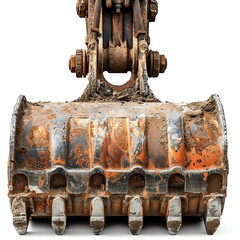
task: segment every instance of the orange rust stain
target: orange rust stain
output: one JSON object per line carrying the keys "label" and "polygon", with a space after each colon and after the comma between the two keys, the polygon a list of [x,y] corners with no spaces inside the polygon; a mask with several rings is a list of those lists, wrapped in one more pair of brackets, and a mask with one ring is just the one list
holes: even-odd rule
{"label": "orange rust stain", "polygon": [[222,160],[221,154],[221,150],[219,145],[214,145],[216,146],[209,146],[204,149],[203,149],[201,153],[196,153],[195,149],[193,147],[192,151],[188,152],[187,153],[187,158],[190,163],[188,167],[186,168],[191,169],[206,169],[212,167],[217,167],[221,166],[221,158]]}
{"label": "orange rust stain", "polygon": [[124,118],[125,121],[123,123],[122,121],[118,122],[117,122],[116,126],[112,126],[113,134],[113,136],[116,141],[116,142],[123,151],[126,151],[128,148],[128,140],[127,135],[128,135],[126,127],[126,121]]}
{"label": "orange rust stain", "polygon": [[170,167],[177,166],[184,167],[186,158],[186,152],[185,147],[183,143],[183,141],[179,150],[175,149],[172,149],[169,145],[169,163]]}
{"label": "orange rust stain", "polygon": [[80,117],[78,118],[71,118],[68,123],[68,140],[70,144],[70,151],[68,157],[71,163],[73,163],[77,165],[81,168],[89,168],[90,164],[90,159],[92,155],[91,150],[91,141],[88,139],[90,138],[89,133],[90,130],[89,119],[84,117]]}
{"label": "orange rust stain", "polygon": [[49,160],[50,158],[50,153],[47,151],[43,151],[39,150],[38,153],[39,161],[41,164],[43,169],[47,169],[51,167],[51,164]]}
{"label": "orange rust stain", "polygon": [[55,119],[56,118],[56,114],[50,114],[52,115],[49,115],[48,114],[47,119],[52,120],[50,119]]}
{"label": "orange rust stain", "polygon": [[108,157],[109,157],[111,161],[109,162],[108,167],[119,168],[121,167],[121,160],[124,156],[125,153],[121,148],[120,149],[118,144],[114,139],[110,141],[108,147]]}
{"label": "orange rust stain", "polygon": [[41,213],[45,212],[46,208],[45,210],[46,203],[45,198],[44,198],[38,197],[40,198],[35,198],[35,206],[36,212],[40,212]]}
{"label": "orange rust stain", "polygon": [[107,155],[109,160],[108,163],[108,168],[122,168],[122,163],[123,159],[125,159],[129,162],[128,149],[129,145],[128,136],[128,119],[126,118],[109,118],[108,121],[108,125],[109,131],[108,129],[107,148]]}
{"label": "orange rust stain", "polygon": [[57,165],[64,165],[66,162],[66,160],[61,159],[60,156],[60,154],[57,159],[54,160],[54,164]]}
{"label": "orange rust stain", "polygon": [[107,179],[108,178],[113,178],[117,177],[118,173],[116,172],[107,172],[105,174]]}
{"label": "orange rust stain", "polygon": [[52,201],[54,200],[49,197],[47,197],[46,200],[46,213],[51,214],[52,206]]}
{"label": "orange rust stain", "polygon": [[80,143],[76,145],[73,150],[74,154],[74,155],[69,156],[72,157],[72,161],[75,161],[77,165],[82,168],[89,168],[90,163],[89,162],[89,150],[87,146],[89,146],[88,142],[87,144],[83,143]]}
{"label": "orange rust stain", "polygon": [[47,115],[52,113],[53,111],[53,110],[49,108],[50,109],[46,109],[44,113],[45,114]]}
{"label": "orange rust stain", "polygon": [[81,150],[79,145],[75,145],[77,146],[74,148],[74,152],[76,156],[77,154],[77,156],[81,154]]}
{"label": "orange rust stain", "polygon": [[206,181],[208,176],[208,172],[203,172],[203,176],[204,176],[203,180]]}
{"label": "orange rust stain", "polygon": [[39,177],[38,186],[41,188],[44,186],[46,178],[46,175],[42,174],[44,175],[42,175]]}
{"label": "orange rust stain", "polygon": [[124,176],[120,173],[114,172],[116,173],[105,174],[106,180],[107,178],[110,182],[115,183],[119,181],[120,181],[120,179]]}
{"label": "orange rust stain", "polygon": [[154,170],[155,168],[155,162],[153,161],[148,161],[148,169],[151,170],[149,169]]}
{"label": "orange rust stain", "polygon": [[42,125],[44,126],[33,126],[31,131],[29,135],[27,136],[26,140],[29,147],[33,148],[44,147],[49,148],[50,140],[50,135],[48,129],[47,131],[48,126],[46,125],[47,126]]}

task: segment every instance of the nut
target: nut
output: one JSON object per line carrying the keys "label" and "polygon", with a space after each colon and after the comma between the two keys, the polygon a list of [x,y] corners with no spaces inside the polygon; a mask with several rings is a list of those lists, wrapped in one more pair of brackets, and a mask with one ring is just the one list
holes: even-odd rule
{"label": "nut", "polygon": [[148,73],[149,77],[158,77],[159,73],[164,73],[167,67],[167,60],[165,56],[164,55],[160,55],[157,51],[154,51],[150,50],[148,56]]}
{"label": "nut", "polygon": [[154,22],[156,18],[158,11],[158,4],[157,0],[149,0],[149,8],[148,17],[150,22]]}
{"label": "nut", "polygon": [[69,60],[69,69],[72,73],[76,73],[76,77],[79,78],[86,77],[87,73],[88,73],[87,70],[88,68],[87,61],[88,63],[87,58],[86,50],[85,50],[80,49],[76,50],[76,55],[71,55],[70,59]]}

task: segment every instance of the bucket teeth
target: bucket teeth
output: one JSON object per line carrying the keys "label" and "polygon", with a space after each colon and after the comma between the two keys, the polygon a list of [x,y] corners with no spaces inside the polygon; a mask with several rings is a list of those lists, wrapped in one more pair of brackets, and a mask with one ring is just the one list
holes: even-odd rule
{"label": "bucket teeth", "polygon": [[104,205],[103,200],[99,197],[95,197],[91,202],[90,222],[90,226],[93,231],[95,235],[100,235],[104,227],[105,221]]}
{"label": "bucket teeth", "polygon": [[179,230],[181,228],[182,222],[182,213],[181,198],[177,196],[175,197],[174,197],[168,201],[168,206],[167,211],[166,222],[168,230],[171,235],[175,235]]}
{"label": "bucket teeth", "polygon": [[220,198],[218,197],[213,197],[208,200],[206,214],[204,218],[205,225],[206,231],[208,235],[213,235],[215,231],[216,231],[220,224],[220,218],[222,211],[222,203]]}
{"label": "bucket teeth", "polygon": [[21,197],[17,197],[13,199],[12,204],[13,223],[14,226],[19,235],[24,235],[26,232],[28,227],[29,217],[27,209],[27,204],[26,199],[25,199]]}
{"label": "bucket teeth", "polygon": [[137,196],[132,199],[131,200],[129,204],[128,215],[129,215],[128,222],[129,227],[132,234],[135,235],[139,234],[140,230],[141,231],[143,224],[143,211],[142,202],[139,196]]}
{"label": "bucket teeth", "polygon": [[64,233],[66,226],[66,218],[67,220],[66,213],[66,204],[64,199],[60,197],[56,197],[53,199],[52,206],[52,227],[55,232],[57,235],[61,235]]}

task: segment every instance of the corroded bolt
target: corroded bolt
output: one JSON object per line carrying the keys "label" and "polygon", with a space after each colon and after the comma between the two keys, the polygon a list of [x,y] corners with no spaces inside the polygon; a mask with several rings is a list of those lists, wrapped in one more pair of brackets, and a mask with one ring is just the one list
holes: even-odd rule
{"label": "corroded bolt", "polygon": [[167,67],[167,57],[166,59],[165,55],[160,55],[160,73],[164,73]]}
{"label": "corroded bolt", "polygon": [[75,55],[71,55],[70,59],[69,60],[69,70],[73,73],[77,72],[76,71],[76,56]]}
{"label": "corroded bolt", "polygon": [[158,13],[158,2],[155,0],[149,0],[149,4],[148,17],[150,22],[154,22],[156,19],[156,17]]}
{"label": "corroded bolt", "polygon": [[115,5],[116,13],[121,13],[121,9],[122,7],[120,3],[116,3]]}
{"label": "corroded bolt", "polygon": [[76,51],[76,55],[71,55],[70,59],[69,60],[69,69],[72,73],[76,73],[76,77],[79,78],[86,77],[86,76],[88,72],[88,64],[86,50],[81,49],[77,49]]}
{"label": "corroded bolt", "polygon": [[158,77],[159,75],[159,73],[164,73],[167,67],[167,60],[165,56],[164,55],[160,55],[159,52],[150,50],[148,54],[148,76],[151,77]]}
{"label": "corroded bolt", "polygon": [[78,14],[80,18],[85,18],[87,15],[88,6],[88,2],[85,0],[78,0],[76,6],[77,14]]}

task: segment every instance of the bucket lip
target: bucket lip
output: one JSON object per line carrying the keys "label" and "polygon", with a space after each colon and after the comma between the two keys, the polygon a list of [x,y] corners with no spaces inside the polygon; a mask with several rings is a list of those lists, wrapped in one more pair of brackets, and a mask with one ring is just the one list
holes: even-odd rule
{"label": "bucket lip", "polygon": [[[187,170],[182,167],[177,166],[172,168],[163,170],[157,170],[155,171],[141,168],[140,174],[146,179],[146,191],[150,194],[156,194],[156,189],[152,190],[152,186],[160,186],[161,182],[161,189],[159,194],[168,194],[168,180],[172,175],[179,174],[183,176],[185,180],[185,192],[194,193],[204,193],[206,189],[205,174],[206,172],[208,177],[213,174],[219,174],[225,178],[226,174],[225,170],[219,167],[208,169],[191,170]],[[53,175],[57,173],[63,174],[67,178],[66,191],[70,194],[86,194],[89,188],[87,183],[93,173],[100,173],[96,168],[89,170],[78,170],[66,169],[61,166],[54,167],[56,168],[45,170],[41,170],[37,171],[33,170],[21,169],[14,171],[13,175],[19,174],[23,174],[27,176],[29,185],[29,189],[32,193],[33,190],[36,194],[44,194],[50,190],[50,180]],[[110,185],[106,186],[106,191],[112,194],[127,194],[129,176],[137,172],[134,172],[134,168],[126,170],[108,170],[102,169],[102,174],[107,178],[106,173],[117,173],[125,178],[122,183],[124,187],[120,190],[117,190],[116,185],[114,183]],[[46,183],[44,187],[39,187],[33,179],[39,179],[41,175],[46,175]],[[151,185],[152,181],[151,180],[153,176],[156,180],[153,185]],[[79,179],[84,179],[84,182],[80,183]],[[224,185],[225,189],[227,186],[224,181]],[[163,177],[164,181],[161,180],[160,176]],[[193,177],[196,180],[192,182]],[[76,176],[73,179],[72,176]]]}

